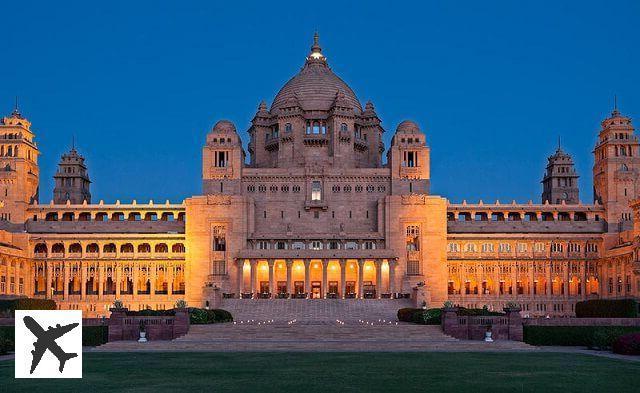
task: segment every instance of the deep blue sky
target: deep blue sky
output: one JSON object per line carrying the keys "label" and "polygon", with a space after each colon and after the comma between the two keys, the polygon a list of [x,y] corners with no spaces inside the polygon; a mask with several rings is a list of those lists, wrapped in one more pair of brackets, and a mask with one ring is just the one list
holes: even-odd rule
{"label": "deep blue sky", "polygon": [[80,152],[86,156],[93,183],[94,200],[178,201],[200,192],[201,150],[206,133],[219,118],[233,120],[246,142],[246,129],[261,99],[270,103],[280,87],[301,68],[316,28],[332,69],[350,85],[363,103],[372,99],[386,131],[386,145],[400,120],[413,119],[423,127],[432,150],[432,191],[456,201],[539,200],[546,157],[554,151],[558,135],[578,164],[582,201],[591,202],[591,153],[601,119],[611,111],[613,95],[617,93],[620,111],[637,119],[640,112],[639,1],[514,2],[432,1],[410,5],[405,2],[284,2],[101,2],[12,2],[2,5],[0,76],[0,113],[9,113],[18,94],[22,113],[32,121],[41,152],[41,203],[51,200],[52,178],[59,155],[69,147],[74,133]]}

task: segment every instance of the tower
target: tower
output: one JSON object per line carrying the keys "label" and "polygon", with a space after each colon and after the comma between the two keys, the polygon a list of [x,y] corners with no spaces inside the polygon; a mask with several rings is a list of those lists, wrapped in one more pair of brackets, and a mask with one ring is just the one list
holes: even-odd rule
{"label": "tower", "polygon": [[578,180],[579,177],[575,170],[575,166],[572,157],[562,150],[559,143],[556,152],[548,158],[545,175],[542,181],[543,186],[542,201],[543,205],[547,201],[552,204],[559,204],[563,202],[567,204],[578,204],[580,201],[579,197]]}
{"label": "tower", "polygon": [[53,193],[53,199],[55,204],[65,204],[68,200],[72,204],[82,204],[85,200],[91,204],[90,184],[91,184],[85,163],[84,157],[79,154],[73,145],[71,149],[68,153],[62,155],[58,165],[58,169],[54,177],[55,187]]}
{"label": "tower", "polygon": [[430,149],[426,143],[426,136],[415,122],[406,120],[398,125],[395,135],[392,139],[391,146],[387,153],[388,166],[391,170],[392,194],[429,194],[430,186]]}
{"label": "tower", "polygon": [[608,232],[619,232],[632,228],[632,210],[629,205],[630,201],[640,196],[640,186],[638,182],[640,174],[640,152],[638,140],[634,134],[634,130],[630,118],[622,115],[616,105],[610,116],[601,122],[601,128],[594,151],[594,165],[593,169],[594,191],[594,200],[602,204],[605,209],[606,221],[608,225]]}
{"label": "tower", "polygon": [[30,129],[31,123],[21,115],[16,103],[14,111],[0,122],[0,220],[16,223],[24,223],[26,216],[26,210],[28,205],[38,201],[39,171],[37,160],[39,152],[34,139],[34,135]]}

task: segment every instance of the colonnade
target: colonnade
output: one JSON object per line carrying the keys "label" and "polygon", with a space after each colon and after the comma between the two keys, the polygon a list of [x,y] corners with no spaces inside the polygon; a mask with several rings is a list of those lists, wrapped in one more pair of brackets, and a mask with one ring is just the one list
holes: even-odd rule
{"label": "colonnade", "polygon": [[[393,260],[381,259],[356,259],[352,260],[327,258],[321,259],[272,259],[237,259],[237,292],[240,297],[277,297],[326,298],[330,297],[339,298],[362,298],[369,297],[380,298],[387,294],[395,293],[395,270],[397,262]],[[329,275],[336,277],[339,268],[339,280],[329,281]],[[277,280],[276,275],[287,278],[285,280]],[[320,279],[311,281],[314,274]],[[365,276],[369,276],[372,280],[365,280]],[[297,281],[294,276],[298,277]]]}

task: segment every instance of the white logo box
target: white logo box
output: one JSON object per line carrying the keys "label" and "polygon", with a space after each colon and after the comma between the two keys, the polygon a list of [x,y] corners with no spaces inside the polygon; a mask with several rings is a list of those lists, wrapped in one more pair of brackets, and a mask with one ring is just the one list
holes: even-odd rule
{"label": "white logo box", "polygon": [[[82,312],[78,310],[15,310],[15,378],[82,378]],[[40,352],[44,346],[44,352],[40,361],[31,374],[33,356],[32,351],[36,350],[35,344],[39,339],[26,325],[30,325],[42,336]],[[59,372],[61,362],[51,350],[62,356],[64,363],[63,371]],[[34,320],[39,326],[33,326],[33,322],[25,322],[25,316],[29,321]],[[79,324],[74,328],[70,329],[70,324]],[[61,335],[53,341],[49,338]],[[77,355],[71,358],[71,354]]]}

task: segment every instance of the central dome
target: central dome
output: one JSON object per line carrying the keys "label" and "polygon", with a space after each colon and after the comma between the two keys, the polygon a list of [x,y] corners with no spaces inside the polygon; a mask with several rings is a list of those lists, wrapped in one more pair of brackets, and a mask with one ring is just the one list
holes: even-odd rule
{"label": "central dome", "polygon": [[285,84],[280,90],[273,101],[270,112],[274,112],[285,107],[292,106],[291,103],[297,101],[303,110],[330,110],[339,94],[342,101],[352,107],[357,114],[362,112],[361,105],[352,89],[330,69],[318,43],[317,32],[314,38],[314,44],[302,70]]}

